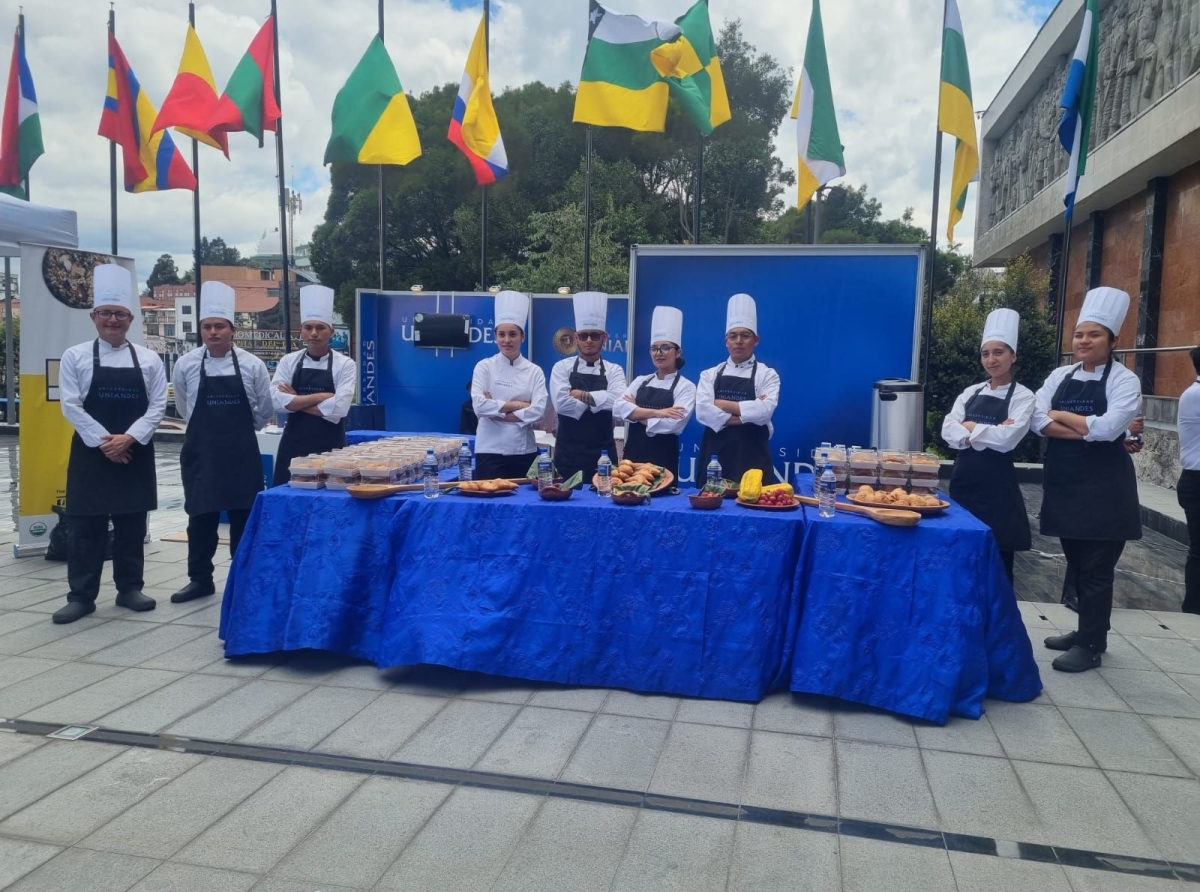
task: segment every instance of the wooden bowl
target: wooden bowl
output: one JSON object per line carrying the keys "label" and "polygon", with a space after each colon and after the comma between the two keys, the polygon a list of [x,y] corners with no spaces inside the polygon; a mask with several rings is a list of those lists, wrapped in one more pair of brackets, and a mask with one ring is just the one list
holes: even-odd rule
{"label": "wooden bowl", "polygon": [[724,499],[735,499],[738,497],[739,489],[737,485],[724,489]]}
{"label": "wooden bowl", "polygon": [[543,500],[552,501],[565,501],[572,497],[574,490],[570,489],[563,489],[556,487],[539,489],[539,495]]}
{"label": "wooden bowl", "polygon": [[648,495],[633,493],[614,493],[611,497],[612,502],[619,505],[632,506],[639,506],[645,503],[648,499]]}
{"label": "wooden bowl", "polygon": [[689,500],[692,507],[701,510],[714,510],[720,508],[723,503],[723,498],[715,496],[688,495]]}

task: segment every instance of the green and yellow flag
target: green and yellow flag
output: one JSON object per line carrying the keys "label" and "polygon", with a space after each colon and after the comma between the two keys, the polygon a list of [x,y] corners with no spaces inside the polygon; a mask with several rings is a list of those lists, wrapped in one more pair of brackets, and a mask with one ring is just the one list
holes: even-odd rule
{"label": "green and yellow flag", "polygon": [[652,53],[655,66],[666,79],[672,94],[681,104],[703,135],[707,136],[718,126],[730,120],[731,113],[723,75],[712,31],[707,0],[698,0],[691,9],[677,20],[676,24],[682,31],[682,37],[657,49]]}
{"label": "green and yellow flag", "polygon": [[332,134],[324,155],[324,163],[339,162],[374,164],[405,165],[421,155],[422,151],[416,127],[405,93],[383,41],[376,35],[335,100],[332,115]]}
{"label": "green and yellow flag", "polygon": [[943,36],[941,76],[939,104],[939,130],[957,137],[952,177],[950,210],[948,220],[947,239],[952,242],[954,229],[963,216],[968,187],[975,177],[979,164],[977,138],[968,62],[962,24],[956,0],[945,0],[945,22]]}

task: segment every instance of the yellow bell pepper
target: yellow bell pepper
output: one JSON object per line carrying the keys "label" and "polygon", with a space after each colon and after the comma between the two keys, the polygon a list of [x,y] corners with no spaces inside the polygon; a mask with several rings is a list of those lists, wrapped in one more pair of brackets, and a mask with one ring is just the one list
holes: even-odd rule
{"label": "yellow bell pepper", "polygon": [[780,483],[767,486],[762,488],[762,493],[775,492],[781,491],[790,496],[794,496],[795,494],[793,486],[788,483]]}
{"label": "yellow bell pepper", "polygon": [[739,485],[738,496],[743,501],[754,503],[758,501],[763,490],[762,483],[763,472],[758,469],[751,469],[746,471],[742,477]]}

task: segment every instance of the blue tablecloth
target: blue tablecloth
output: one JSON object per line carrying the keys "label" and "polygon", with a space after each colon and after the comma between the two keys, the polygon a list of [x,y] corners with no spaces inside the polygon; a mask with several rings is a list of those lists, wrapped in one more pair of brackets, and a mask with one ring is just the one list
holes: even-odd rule
{"label": "blue tablecloth", "polygon": [[695,512],[684,497],[665,497],[639,508],[620,507],[583,490],[566,503],[545,503],[528,487],[511,497],[479,499],[454,494],[430,501],[417,494],[364,503],[341,493],[278,488],[259,495],[227,583],[220,628],[228,656],[308,648],[324,649],[368,659],[382,666],[428,663],[535,680],[752,701],[777,687],[828,694],[943,723],[949,714],[979,716],[984,695],[1029,700],[1042,688],[1032,653],[990,533],[959,508],[910,530],[895,530],[854,518],[820,519],[813,510],[782,513],[747,510],[727,501],[717,512]]}

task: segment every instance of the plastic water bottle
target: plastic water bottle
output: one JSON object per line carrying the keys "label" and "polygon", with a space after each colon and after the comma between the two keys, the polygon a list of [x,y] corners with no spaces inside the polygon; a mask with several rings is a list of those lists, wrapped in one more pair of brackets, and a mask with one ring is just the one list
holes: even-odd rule
{"label": "plastic water bottle", "polygon": [[832,467],[827,458],[827,454],[822,453],[822,461],[823,469],[819,481],[819,515],[823,518],[833,518],[836,513],[836,495],[837,483]]}
{"label": "plastic water bottle", "polygon": [[723,471],[716,454],[713,454],[706,470],[706,479],[707,485],[715,487],[721,487],[723,476]]}
{"label": "plastic water bottle", "polygon": [[539,492],[545,489],[553,486],[553,467],[547,448],[543,447],[539,449],[537,460],[537,481]]}
{"label": "plastic water bottle", "polygon": [[[821,451],[815,460],[812,487],[812,493],[814,497],[820,498],[820,490],[821,482],[824,472],[829,466],[828,456],[826,451]],[[822,443],[823,448],[829,445]]]}
{"label": "plastic water bottle", "polygon": [[423,474],[424,497],[428,499],[436,498],[440,495],[439,478],[439,468],[438,461],[432,449],[428,449],[422,466]]}
{"label": "plastic water bottle", "polygon": [[469,446],[465,440],[460,448],[458,455],[458,478],[460,482],[472,480],[473,475],[472,466],[472,454]]}
{"label": "plastic water bottle", "polygon": [[607,450],[602,450],[597,466],[597,490],[599,497],[605,498],[611,496],[612,488],[612,464],[607,452]]}

